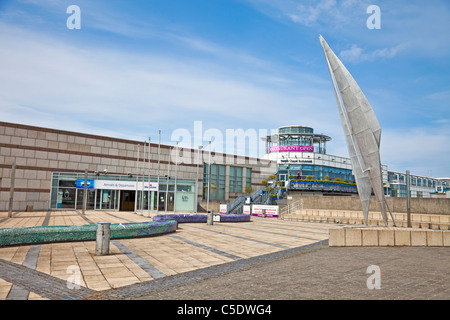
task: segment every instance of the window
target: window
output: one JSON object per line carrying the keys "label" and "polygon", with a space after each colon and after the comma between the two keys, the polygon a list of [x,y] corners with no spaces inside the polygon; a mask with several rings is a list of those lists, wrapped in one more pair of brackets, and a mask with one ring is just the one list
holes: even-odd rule
{"label": "window", "polygon": [[250,168],[246,168],[246,187],[251,187],[251,173],[252,169]]}
{"label": "window", "polygon": [[[225,200],[225,166],[221,165],[211,164],[211,183],[210,192],[211,190],[210,200]],[[203,199],[207,199],[208,191],[208,164],[204,163],[203,186]]]}
{"label": "window", "polygon": [[229,185],[229,191],[232,192],[242,193],[243,179],[243,169],[242,167],[238,167],[230,166]]}

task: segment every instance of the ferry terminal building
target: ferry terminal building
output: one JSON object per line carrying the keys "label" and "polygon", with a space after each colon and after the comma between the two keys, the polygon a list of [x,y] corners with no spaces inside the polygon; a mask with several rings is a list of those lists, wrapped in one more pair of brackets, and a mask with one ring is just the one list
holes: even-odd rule
{"label": "ferry terminal building", "polygon": [[[207,207],[208,174],[209,150],[183,149],[182,156],[185,161],[180,162],[172,158],[174,146],[157,144],[12,123],[0,122],[0,211],[8,211],[12,173],[12,164],[16,164],[14,172],[14,211],[31,210],[82,210],[85,178],[87,180],[87,210],[135,211],[144,210],[163,212],[191,212],[204,211]],[[286,126],[278,129],[278,133],[264,138],[266,142],[266,154],[262,159],[212,152],[211,175],[210,208],[217,210],[219,203],[228,203],[238,197],[248,195],[248,188],[256,190],[265,188],[261,183],[273,175],[292,192],[322,195],[329,193],[347,195],[356,194],[350,159],[326,154],[326,145],[332,138],[322,134],[315,134],[313,128],[301,126]],[[448,188],[450,180],[411,176],[412,181],[411,188],[413,197],[431,197],[438,190]],[[405,174],[388,171],[387,166],[382,167],[387,196],[406,197]],[[329,180],[334,182],[331,191]],[[309,184],[301,180],[315,181]],[[89,174],[85,177],[86,168]]]}

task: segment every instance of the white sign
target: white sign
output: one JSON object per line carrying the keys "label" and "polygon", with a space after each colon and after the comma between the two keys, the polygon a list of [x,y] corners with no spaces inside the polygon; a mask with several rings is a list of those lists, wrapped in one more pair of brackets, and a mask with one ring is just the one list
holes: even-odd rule
{"label": "white sign", "polygon": [[136,181],[125,181],[103,180],[95,180],[95,189],[122,190],[142,190],[144,186],[144,191],[158,191],[158,182],[138,182],[136,186]]}
{"label": "white sign", "polygon": [[213,221],[216,222],[220,222],[220,214],[214,214],[213,217]]}
{"label": "white sign", "polygon": [[243,214],[249,214],[250,216],[251,212],[251,206],[249,205],[244,205],[243,208]]}
{"label": "white sign", "polygon": [[263,214],[262,210],[264,209],[266,214],[266,217],[278,217],[279,206],[267,205],[253,205],[252,208],[252,216],[262,216]]}
{"label": "white sign", "polygon": [[222,214],[227,214],[227,204],[220,204],[220,208],[219,213]]}

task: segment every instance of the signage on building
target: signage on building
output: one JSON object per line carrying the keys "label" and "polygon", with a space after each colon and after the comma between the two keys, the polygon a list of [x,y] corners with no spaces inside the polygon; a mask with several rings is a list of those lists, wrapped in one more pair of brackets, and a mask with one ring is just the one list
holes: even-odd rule
{"label": "signage on building", "polygon": [[287,163],[291,164],[298,163],[313,163],[313,161],[311,160],[304,160],[290,159],[288,160],[281,160],[278,162],[283,163]]}
{"label": "signage on building", "polygon": [[227,209],[228,205],[226,204],[220,204],[220,209],[219,213],[222,214],[227,214]]}
{"label": "signage on building", "polygon": [[309,146],[289,145],[287,146],[274,146],[269,148],[269,152],[271,153],[276,152],[314,152],[314,146]]}
{"label": "signage on building", "polygon": [[252,216],[259,216],[259,217],[263,216],[263,209],[266,217],[278,217],[279,206],[269,205],[253,205],[251,209],[252,209]]}
{"label": "signage on building", "polygon": [[[92,189],[115,190],[135,190],[154,191],[158,190],[158,182],[145,182],[127,181],[105,180],[92,180],[88,179],[88,189]],[[84,179],[77,179],[76,184],[76,188],[84,188]]]}

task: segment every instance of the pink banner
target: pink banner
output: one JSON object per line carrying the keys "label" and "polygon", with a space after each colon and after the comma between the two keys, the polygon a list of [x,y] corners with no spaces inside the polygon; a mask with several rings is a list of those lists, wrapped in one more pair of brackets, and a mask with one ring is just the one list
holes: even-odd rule
{"label": "pink banner", "polygon": [[269,151],[270,153],[275,152],[314,152],[314,147],[312,146],[296,146],[292,145],[294,146],[278,146],[270,147]]}

